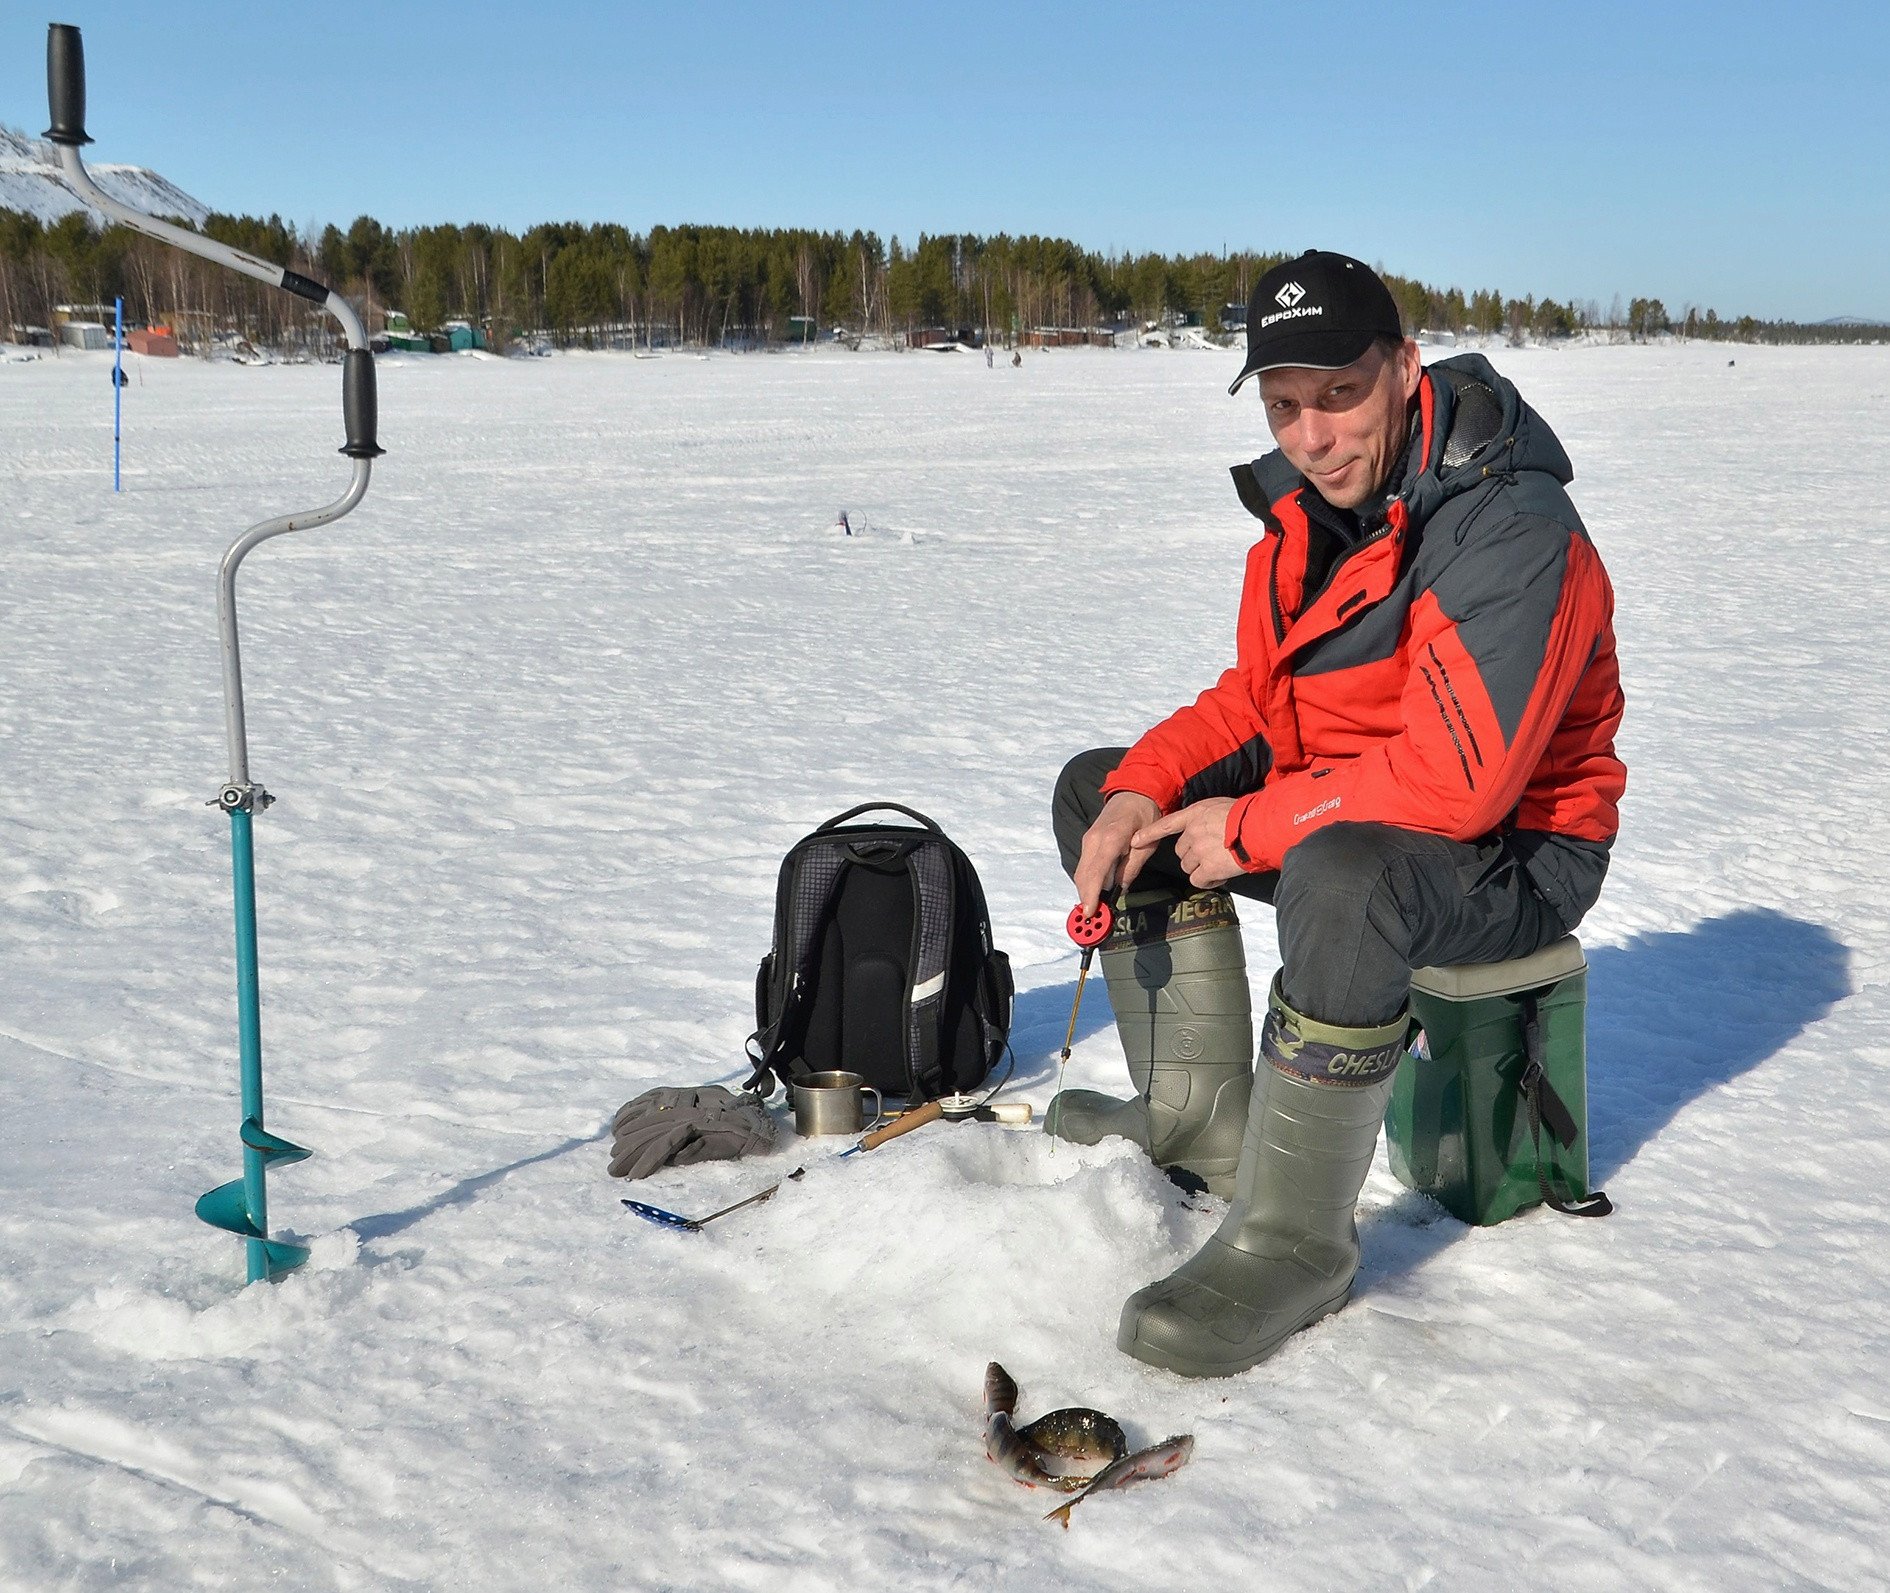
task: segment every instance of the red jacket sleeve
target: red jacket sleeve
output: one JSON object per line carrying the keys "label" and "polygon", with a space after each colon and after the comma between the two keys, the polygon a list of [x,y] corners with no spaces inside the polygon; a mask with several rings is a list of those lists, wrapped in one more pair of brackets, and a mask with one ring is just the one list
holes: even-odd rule
{"label": "red jacket sleeve", "polygon": [[1225,842],[1250,872],[1277,869],[1289,848],[1333,821],[1380,822],[1469,841],[1496,830],[1517,805],[1611,620],[1612,596],[1605,572],[1586,537],[1552,521],[1525,515],[1480,536],[1412,606],[1406,639],[1409,670],[1399,700],[1400,731],[1356,757],[1328,760],[1270,779],[1263,788],[1237,802],[1229,815]]}

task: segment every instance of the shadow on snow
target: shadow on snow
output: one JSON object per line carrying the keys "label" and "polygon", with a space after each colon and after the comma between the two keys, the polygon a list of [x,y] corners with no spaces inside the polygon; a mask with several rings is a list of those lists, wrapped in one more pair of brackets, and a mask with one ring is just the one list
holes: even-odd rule
{"label": "shadow on snow", "polygon": [[547,1149],[461,1180],[435,1196],[400,1211],[376,1214],[359,1218],[346,1226],[363,1242],[385,1238],[402,1232],[438,1212],[469,1204],[487,1189],[522,1168],[558,1158],[580,1149],[605,1143],[609,1136],[607,1130],[600,1135],[572,1138]]}
{"label": "shadow on snow", "polygon": [[1643,934],[1618,947],[1601,947],[1589,953],[1588,1037],[1591,1170],[1597,1184],[1621,1168],[1689,1102],[1772,1057],[1851,992],[1848,949],[1827,927],[1754,907],[1701,923],[1686,931]]}
{"label": "shadow on snow", "polygon": [[[1070,1012],[1076,989],[1076,979],[1016,992],[1010,1040],[1018,1062],[1012,1085],[1032,1085],[1053,1080],[1070,1018]],[[1078,1042],[1106,1028],[1113,1028],[1112,1010],[1099,966],[1093,966],[1086,986],[1075,1038]],[[1128,1092],[1126,1069],[1123,1075],[1123,1094]]]}

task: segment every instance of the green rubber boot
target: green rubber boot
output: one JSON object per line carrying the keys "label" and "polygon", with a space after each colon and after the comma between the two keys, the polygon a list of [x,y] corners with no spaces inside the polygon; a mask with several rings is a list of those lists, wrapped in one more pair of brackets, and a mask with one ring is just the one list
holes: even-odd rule
{"label": "green rubber boot", "polygon": [[1348,1300],[1359,1257],[1354,1206],[1370,1165],[1408,1030],[1405,1015],[1377,1028],[1344,1028],[1316,1023],[1285,1006],[1276,978],[1262,1035],[1261,1056],[1231,1209],[1202,1250],[1172,1275],[1135,1293],[1123,1307],[1117,1343],[1131,1357],[1189,1376],[1223,1376],[1243,1371],[1271,1355],[1291,1334],[1340,1308]]}
{"label": "green rubber boot", "polygon": [[1223,1198],[1233,1194],[1254,1073],[1252,1011],[1243,944],[1231,895],[1215,889],[1179,898],[1164,890],[1130,895],[1098,955],[1137,1097],[1124,1101],[1089,1090],[1068,1090],[1055,1096],[1044,1119],[1047,1132],[1073,1142],[1091,1145],[1110,1135],[1128,1138],[1142,1147],[1160,1167],[1181,1170]]}

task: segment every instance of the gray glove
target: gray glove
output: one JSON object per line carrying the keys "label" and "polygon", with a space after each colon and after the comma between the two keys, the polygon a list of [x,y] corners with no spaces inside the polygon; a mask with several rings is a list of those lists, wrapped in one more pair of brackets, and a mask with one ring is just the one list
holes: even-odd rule
{"label": "gray glove", "polygon": [[775,1121],[756,1096],[713,1085],[686,1088],[660,1087],[628,1101],[615,1115],[609,1172],[612,1177],[643,1178],[665,1165],[688,1165],[710,1159],[731,1159],[771,1149],[775,1142]]}

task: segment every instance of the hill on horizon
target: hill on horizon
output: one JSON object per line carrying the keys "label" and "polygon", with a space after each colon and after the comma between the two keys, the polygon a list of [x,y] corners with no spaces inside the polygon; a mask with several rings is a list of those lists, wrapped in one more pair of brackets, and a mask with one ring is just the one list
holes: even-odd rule
{"label": "hill on horizon", "polygon": [[[48,225],[75,211],[86,211],[100,221],[104,219],[67,186],[48,145],[0,123],[0,208],[25,212]],[[182,217],[201,228],[212,209],[154,171],[135,165],[87,162],[87,169],[101,190],[113,198],[158,217]]]}

